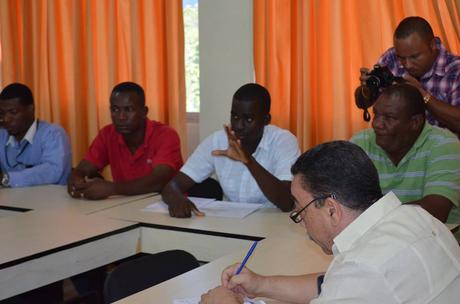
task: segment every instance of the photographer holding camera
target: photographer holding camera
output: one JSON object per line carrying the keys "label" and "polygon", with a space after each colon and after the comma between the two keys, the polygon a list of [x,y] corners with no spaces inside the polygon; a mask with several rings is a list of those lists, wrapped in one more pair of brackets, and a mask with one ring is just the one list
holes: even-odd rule
{"label": "photographer holding camera", "polygon": [[[446,127],[460,136],[460,57],[447,51],[438,37],[434,36],[432,28],[426,20],[420,17],[415,16],[403,19],[395,30],[394,37],[394,47],[386,51],[379,59],[378,65],[387,68],[394,77],[401,77],[408,83],[416,87],[423,96],[425,107],[428,112],[427,119],[430,124]],[[370,71],[366,68],[360,68],[362,87],[366,86]]]}

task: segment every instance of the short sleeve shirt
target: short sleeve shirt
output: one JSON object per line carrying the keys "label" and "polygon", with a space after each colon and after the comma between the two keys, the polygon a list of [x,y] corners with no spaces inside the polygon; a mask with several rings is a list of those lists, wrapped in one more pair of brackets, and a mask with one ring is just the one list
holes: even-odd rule
{"label": "short sleeve shirt", "polygon": [[351,141],[360,146],[372,160],[378,171],[381,188],[384,193],[393,191],[403,203],[418,200],[428,195],[440,195],[450,200],[454,206],[450,213],[448,222],[456,222],[459,218],[460,182],[460,143],[457,137],[448,130],[426,124],[421,133],[412,147],[396,167],[386,153],[376,142],[374,129],[367,129],[353,136]]}
{"label": "short sleeve shirt", "polygon": [[144,141],[142,145],[132,154],[125,142],[123,136],[116,132],[115,128],[112,124],[102,128],[92,143],[84,159],[92,163],[100,170],[109,165],[110,165],[114,182],[124,182],[143,177],[151,174],[154,168],[159,165],[169,165],[176,173],[183,164],[180,148],[180,142],[179,137],[176,131],[168,126],[159,122],[146,119],[146,125]]}
{"label": "short sleeve shirt", "polygon": [[[460,57],[448,52],[437,36],[435,39],[439,53],[431,69],[426,73],[419,80],[423,88],[438,99],[448,104],[458,107],[460,107]],[[390,48],[382,55],[378,62],[378,64],[387,66],[395,76],[403,76],[406,72],[396,55],[395,48]],[[442,126],[430,113],[427,113],[427,119],[430,124]]]}
{"label": "short sleeve shirt", "polygon": [[[213,150],[224,150],[228,148],[228,140],[225,132],[222,130],[214,133],[204,140],[191,155],[180,171],[187,175],[193,180],[198,183],[214,174],[216,174],[226,198],[233,202],[257,203],[272,207],[274,206],[265,196],[259,187],[256,181],[243,163],[232,160],[224,156],[214,156],[211,154]],[[278,179],[288,181],[292,180],[292,175],[290,169],[292,165],[300,154],[297,140],[295,136],[288,131],[279,128],[273,125],[265,126],[262,138],[256,150],[252,155],[258,163]]]}

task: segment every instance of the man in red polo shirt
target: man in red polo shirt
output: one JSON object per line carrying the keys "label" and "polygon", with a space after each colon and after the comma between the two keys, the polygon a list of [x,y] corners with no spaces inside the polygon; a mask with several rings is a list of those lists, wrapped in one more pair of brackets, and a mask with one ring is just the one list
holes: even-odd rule
{"label": "man in red polo shirt", "polygon": [[[175,174],[183,164],[180,148],[180,140],[176,131],[166,125],[147,119],[148,109],[145,105],[145,95],[143,89],[137,84],[130,82],[117,84],[112,91],[110,99],[110,108],[112,123],[101,130],[91,145],[85,157],[72,172],[68,184],[68,192],[72,197],[89,199],[94,200],[103,199],[113,195],[133,195],[151,192],[160,191],[163,187]],[[105,180],[99,174],[106,165],[111,165],[113,182]]]}

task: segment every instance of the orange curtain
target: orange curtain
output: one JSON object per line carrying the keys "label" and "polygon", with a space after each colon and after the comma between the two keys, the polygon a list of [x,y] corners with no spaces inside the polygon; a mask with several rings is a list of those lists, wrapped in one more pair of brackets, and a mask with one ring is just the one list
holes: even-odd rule
{"label": "orange curtain", "polygon": [[272,95],[272,109],[273,123],[290,130],[297,135],[302,151],[322,142],[335,139],[348,139],[354,132],[369,126],[362,120],[362,112],[355,107],[353,94],[354,90],[359,84],[359,67],[372,67],[382,53],[392,45],[393,32],[399,22],[407,16],[418,15],[427,19],[432,26],[436,36],[439,36],[446,47],[456,54],[460,54],[460,0],[381,0],[377,1],[361,0],[254,0],[254,58],[256,81],[267,87]]}
{"label": "orange curtain", "polygon": [[33,0],[0,0],[0,35],[2,51],[2,86],[15,82],[22,82],[28,85],[34,93],[37,117],[62,125],[70,135],[74,156],[74,164],[82,158],[90,143],[101,127],[111,122],[109,110],[109,96],[114,84],[125,81],[134,81],[144,88],[150,118],[167,123],[177,130],[182,140],[182,148],[185,153],[185,93],[182,6],[182,0]]}

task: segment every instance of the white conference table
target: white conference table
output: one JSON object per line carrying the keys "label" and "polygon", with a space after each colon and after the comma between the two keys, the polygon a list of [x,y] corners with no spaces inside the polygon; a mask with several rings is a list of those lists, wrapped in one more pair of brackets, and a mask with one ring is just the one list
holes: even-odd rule
{"label": "white conference table", "polygon": [[[286,238],[270,238],[260,242],[247,263],[247,267],[256,272],[263,275],[297,275],[309,273],[325,272],[332,258],[332,257],[324,254],[318,246],[311,241],[306,239],[302,241]],[[129,304],[134,303],[139,304],[162,303],[162,304],[173,303],[173,299],[181,299],[198,297],[205,292],[210,289],[220,285],[220,276],[223,269],[228,266],[241,261],[249,248],[244,248],[220,258],[216,260],[191,271],[155,286],[130,296],[116,302],[118,304]],[[281,303],[274,301],[265,301],[268,303]]]}
{"label": "white conference table", "polygon": [[98,267],[140,252],[140,230],[137,224],[128,221],[112,220],[104,217],[92,216],[86,216],[108,208],[125,204],[144,198],[153,197],[156,193],[131,196],[122,196],[112,197],[105,200],[93,201],[72,198],[67,194],[66,186],[54,185],[48,185],[24,188],[0,188],[0,258],[0,300]]}
{"label": "white conference table", "polygon": [[148,205],[161,200],[160,196],[137,200],[128,204],[119,206],[96,213],[97,216],[102,216],[114,219],[127,220],[141,224],[142,252],[155,252],[173,249],[181,249],[186,250],[202,261],[212,261],[229,253],[244,248],[253,241],[266,238],[277,237],[301,240],[306,239],[306,233],[302,225],[294,223],[289,217],[289,213],[284,213],[275,208],[261,208],[243,219],[212,217],[172,218],[167,214],[142,211]]}
{"label": "white conference table", "polygon": [[50,283],[112,262],[140,252],[153,253],[170,249],[183,249],[189,251],[202,261],[212,261],[233,252],[247,248],[253,241],[272,236],[305,239],[305,233],[302,227],[291,222],[287,214],[275,209],[260,210],[242,220],[206,217],[186,219],[175,219],[166,214],[155,214],[139,210],[161,197],[150,195],[131,197],[117,197],[102,201],[90,201],[74,199],[67,195],[65,187],[59,186],[42,186],[23,189],[0,189],[0,206],[15,208],[33,209],[26,212],[11,212],[13,215],[0,218],[0,231],[11,232],[0,234],[0,300]]}
{"label": "white conference table", "polygon": [[67,192],[67,187],[60,185],[46,185],[23,188],[0,188],[0,211],[3,207],[3,212],[16,212],[34,210],[41,210],[53,208],[62,208],[64,207],[79,213],[89,214],[112,207],[128,203],[141,199],[158,195],[158,193],[154,193],[130,196],[116,196],[103,200],[92,201],[90,200],[72,198]]}
{"label": "white conference table", "polygon": [[[267,252],[282,250],[279,255],[289,261],[290,248],[297,248],[283,243],[301,244],[307,242],[304,228],[290,220],[288,214],[273,208],[261,209],[243,219],[208,217],[194,217],[186,219],[171,218],[168,214],[146,212],[141,210],[153,202],[158,202],[161,198],[152,194],[127,197],[116,197],[101,201],[91,201],[75,199],[68,196],[64,186],[43,186],[23,189],[0,189],[0,207],[31,209],[27,212],[17,212],[13,210],[6,210],[6,216],[0,218],[0,300],[112,262],[140,252],[153,253],[171,249],[182,249],[190,252],[202,261],[215,261],[197,270],[201,277],[206,272],[206,278],[214,277],[230,262],[237,262],[254,240],[266,239],[262,243],[267,244],[269,240],[276,239],[284,241],[272,246]],[[218,283],[218,278],[208,282],[205,278],[202,283],[191,281],[201,292],[212,287]],[[177,284],[185,284],[188,277],[178,279]],[[273,263],[279,263],[275,255],[268,255],[267,259],[273,258]],[[317,252],[309,246],[308,252],[317,256]],[[238,258],[225,257],[236,252]],[[171,289],[176,295],[176,289],[164,285],[167,290]],[[311,272],[311,268],[307,267],[298,269]],[[194,294],[183,293],[185,298]],[[257,271],[265,269],[255,265]]]}
{"label": "white conference table", "polygon": [[132,255],[138,252],[140,234],[138,225],[125,221],[114,220],[102,217],[84,215],[66,208],[56,208],[22,213],[0,219],[0,276],[0,300],[10,297],[101,266]]}

